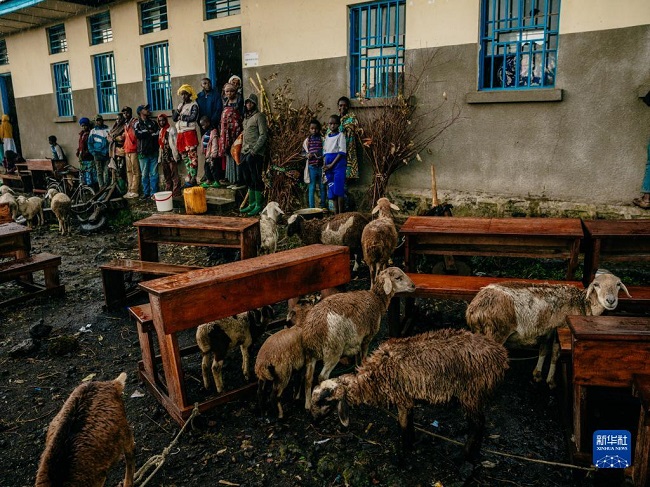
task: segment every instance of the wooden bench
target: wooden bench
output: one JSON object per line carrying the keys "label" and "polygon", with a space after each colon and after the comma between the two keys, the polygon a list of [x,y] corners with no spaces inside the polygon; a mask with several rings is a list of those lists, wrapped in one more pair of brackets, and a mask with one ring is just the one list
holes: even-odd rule
{"label": "wooden bench", "polygon": [[148,280],[153,278],[173,275],[202,268],[198,266],[182,265],[178,265],[144,261],[129,259],[115,259],[107,263],[99,266],[101,271],[105,300],[106,309],[111,309],[124,306],[129,298],[141,291],[137,288],[132,292],[127,295],[124,277],[126,273],[141,273],[143,276],[143,280]]}
{"label": "wooden bench", "polygon": [[4,174],[0,175],[4,183],[12,187],[20,188],[24,193],[45,193],[47,190],[47,176],[55,174],[51,159],[28,159],[23,162],[16,163],[17,172],[13,174]]}
{"label": "wooden bench", "polygon": [[633,377],[632,390],[634,396],[639,398],[641,403],[640,412],[635,448],[634,460],[631,468],[634,485],[638,487],[644,487],[648,485],[650,468],[650,375],[644,374],[635,374]]}
{"label": "wooden bench", "polygon": [[[0,283],[15,280],[22,286],[28,290],[28,293],[8,299],[0,303],[0,307],[21,302],[34,297],[50,295],[61,296],[65,293],[65,287],[60,284],[58,268],[61,263],[61,257],[46,253],[41,253],[22,258],[13,260],[0,264]],[[32,274],[39,271],[44,271],[44,285],[37,284],[33,282]]]}
{"label": "wooden bench", "polygon": [[[182,424],[191,414],[193,407],[186,395],[181,359],[184,352],[179,347],[177,333],[208,322],[319,290],[344,284],[350,281],[349,251],[347,247],[323,245],[317,244],[166,277],[140,283],[140,287],[149,293],[151,318],[158,341],[164,377],[164,386],[155,373],[157,359],[153,355],[150,337],[142,342],[143,350],[142,361],[139,366],[140,376],[152,393],[176,421]],[[203,411],[251,392],[256,384],[250,384],[239,389],[222,394],[199,404],[199,409]],[[143,324],[147,322],[146,312],[142,317]]]}

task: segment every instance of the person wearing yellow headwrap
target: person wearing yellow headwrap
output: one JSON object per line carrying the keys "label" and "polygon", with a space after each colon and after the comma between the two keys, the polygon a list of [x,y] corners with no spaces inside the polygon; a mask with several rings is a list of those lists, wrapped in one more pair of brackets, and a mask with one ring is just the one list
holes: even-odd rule
{"label": "person wearing yellow headwrap", "polygon": [[1,159],[4,160],[4,152],[9,151],[17,152],[16,146],[13,137],[13,129],[11,124],[9,115],[5,114],[1,117],[0,130],[0,139],[2,151]]}
{"label": "person wearing yellow headwrap", "polygon": [[197,97],[196,93],[191,86],[187,84],[183,84],[178,90],[178,94],[182,100],[177,109],[172,111],[172,116],[173,120],[176,124],[178,134],[177,141],[177,147],[178,151],[182,156],[187,169],[187,174],[185,178],[185,187],[197,186],[198,155],[197,153],[198,139],[196,130],[199,116],[199,107],[195,100]]}

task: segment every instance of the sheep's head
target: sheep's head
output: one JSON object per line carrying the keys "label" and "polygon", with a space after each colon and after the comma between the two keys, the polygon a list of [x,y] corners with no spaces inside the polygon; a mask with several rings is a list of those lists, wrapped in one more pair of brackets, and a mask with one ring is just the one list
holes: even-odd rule
{"label": "sheep's head", "polygon": [[[588,300],[593,292],[596,292],[597,303],[605,309],[610,311],[616,309],[618,302],[618,294],[621,289],[630,297],[628,290],[618,277],[608,271],[600,268],[596,273],[594,279],[588,287],[586,293],[586,299]],[[592,299],[592,304],[595,304]]]}
{"label": "sheep's head", "polygon": [[346,386],[341,377],[327,380],[320,383],[312,392],[311,410],[312,416],[317,423],[332,412],[335,406],[337,409],[340,421],[344,426],[348,426],[349,422],[349,407],[348,407]]}
{"label": "sheep's head", "polygon": [[277,217],[284,214],[284,213],[277,202],[271,200],[262,211],[260,215],[270,219],[277,222]]}
{"label": "sheep's head", "polygon": [[3,195],[8,193],[13,195],[15,194],[14,192],[9,186],[3,185],[4,186],[0,186],[0,195]]}
{"label": "sheep's head", "polygon": [[373,286],[373,289],[378,289],[379,291],[391,296],[397,293],[408,292],[415,292],[415,286],[411,279],[400,269],[396,267],[390,267],[383,270],[377,277]]}
{"label": "sheep's head", "polygon": [[391,209],[396,211],[400,211],[400,208],[396,205],[392,203],[386,198],[382,196],[377,202],[376,206],[373,208],[372,213],[374,215],[379,212],[379,218],[389,217],[387,218],[392,218]]}
{"label": "sheep's head", "polygon": [[44,198],[46,201],[49,200],[59,193],[57,189],[53,188],[49,188]]}
{"label": "sheep's head", "polygon": [[288,225],[287,226],[287,236],[290,237],[294,235],[299,234],[304,218],[300,215],[294,214],[289,217],[287,221]]}
{"label": "sheep's head", "polygon": [[267,305],[259,309],[256,309],[249,311],[246,313],[249,325],[251,329],[256,328],[260,328],[265,330],[268,325],[274,317],[274,311],[272,307]]}
{"label": "sheep's head", "polygon": [[27,199],[25,196],[21,195],[20,195],[15,198],[16,202],[19,207],[24,207],[27,203]]}
{"label": "sheep's head", "polygon": [[291,322],[292,326],[300,327],[304,325],[308,312],[314,307],[314,303],[297,303],[290,306],[286,318],[287,322]]}

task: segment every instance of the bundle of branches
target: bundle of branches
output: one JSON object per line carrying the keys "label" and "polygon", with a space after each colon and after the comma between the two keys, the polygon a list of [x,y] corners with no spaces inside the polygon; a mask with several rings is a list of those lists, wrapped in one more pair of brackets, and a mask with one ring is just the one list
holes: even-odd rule
{"label": "bundle of branches", "polygon": [[373,208],[378,199],[385,196],[390,177],[398,170],[414,160],[422,161],[420,154],[437,138],[460,117],[460,109],[455,102],[445,116],[447,99],[445,93],[441,102],[430,110],[420,109],[416,101],[416,96],[423,80],[424,74],[434,69],[435,54],[428,58],[420,65],[421,69],[416,73],[407,68],[407,73],[412,73],[405,80],[403,91],[395,97],[386,99],[379,107],[360,109],[358,119],[363,131],[362,139],[365,156],[364,160],[372,166],[373,180],[366,194]]}
{"label": "bundle of branches", "polygon": [[287,79],[284,83],[276,88],[269,96],[264,85],[277,80],[277,74],[263,80],[257,74],[257,83],[251,79],[251,83],[260,96],[260,107],[262,112],[266,114],[269,132],[269,144],[270,162],[264,176],[266,191],[267,201],[276,201],[286,213],[300,207],[301,189],[299,185],[302,181],[305,159],[302,155],[303,142],[308,133],[309,123],[312,119],[317,117],[324,104],[319,102],[313,107],[307,102],[294,106],[294,102],[291,79]]}

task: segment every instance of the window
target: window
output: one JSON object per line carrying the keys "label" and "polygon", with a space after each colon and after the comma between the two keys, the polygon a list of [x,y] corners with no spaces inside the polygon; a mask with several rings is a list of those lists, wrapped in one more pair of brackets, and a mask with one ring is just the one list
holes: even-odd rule
{"label": "window", "polygon": [[111,23],[110,14],[108,11],[89,17],[90,30],[91,44],[94,45],[105,43],[112,41],[113,37]]}
{"label": "window", "polygon": [[47,29],[49,44],[50,54],[55,54],[65,52],[67,51],[67,41],[64,24],[61,24],[54,26]]}
{"label": "window", "polygon": [[557,58],[560,0],[482,0],[481,43],[480,57],[479,88],[483,90],[498,89],[524,89],[553,87],[555,83]]}
{"label": "window", "polygon": [[172,107],[172,100],[171,83],[168,42],[157,44],[144,47],[144,54],[146,77],[147,100],[150,105],[152,110],[170,110]]}
{"label": "window", "polygon": [[205,0],[206,19],[211,19],[225,17],[242,13],[241,12],[241,0]]}
{"label": "window", "polygon": [[59,116],[73,116],[74,112],[73,108],[72,91],[70,77],[69,66],[68,62],[52,64],[55,87],[55,91],[58,113]]}
{"label": "window", "polygon": [[351,82],[351,97],[360,96],[370,98],[391,97],[397,95],[403,80],[404,57],[405,21],[405,0],[390,0],[350,7],[350,34]]}
{"label": "window", "polygon": [[141,33],[144,34],[168,29],[168,22],[166,0],[151,0],[140,4]]}
{"label": "window", "polygon": [[6,42],[6,40],[4,39],[0,39],[0,65],[4,65],[9,64]]}
{"label": "window", "polygon": [[105,54],[94,56],[95,77],[97,90],[98,108],[99,113],[116,113],[119,111],[118,104],[117,88],[114,57],[113,53]]}

